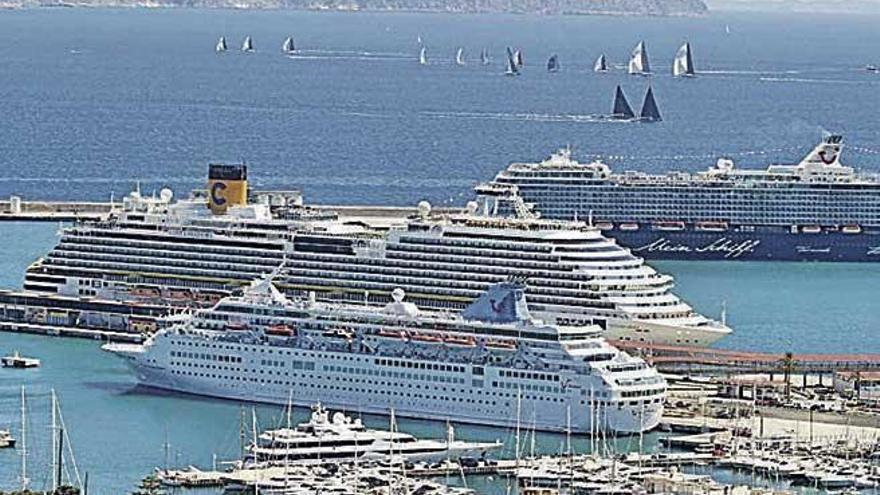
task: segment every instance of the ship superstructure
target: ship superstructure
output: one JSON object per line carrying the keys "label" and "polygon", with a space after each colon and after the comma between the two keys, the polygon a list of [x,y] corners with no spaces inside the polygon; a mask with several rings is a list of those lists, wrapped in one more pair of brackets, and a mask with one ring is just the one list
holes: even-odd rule
{"label": "ship superstructure", "polygon": [[513,163],[497,175],[491,183],[478,186],[477,190],[487,208],[492,209],[499,191],[516,195],[546,218],[565,219],[590,217],[596,227],[645,258],[695,259],[872,261],[880,259],[880,177],[859,173],[839,161],[844,144],[841,136],[826,136],[800,163],[792,165],[771,165],[762,169],[739,169],[728,159],[721,159],[708,170],[696,173],[676,172],[657,174],[634,172],[614,173],[610,166],[600,161],[580,163],[572,158],[569,149],[561,150],[540,163]]}
{"label": "ship superstructure", "polygon": [[[142,306],[203,307],[279,267],[278,287],[292,297],[314,293],[319,300],[382,303],[390,301],[393,288],[406,289],[411,301],[421,307],[460,310],[493,283],[516,277],[527,277],[534,313],[546,321],[570,325],[599,325],[607,329],[609,338],[657,343],[707,345],[730,333],[730,329],[701,315],[672,293],[673,281],[583,222],[543,220],[523,214],[519,218],[501,217],[479,210],[472,204],[462,213],[436,213],[425,203],[414,216],[384,231],[350,224],[302,207],[293,208],[274,200],[248,202],[242,189],[217,187],[219,178],[211,182],[208,197],[173,201],[169,191],[154,198],[132,193],[117,216],[109,221],[76,225],[63,231],[59,245],[27,270],[24,289],[37,294],[122,302],[143,311]],[[55,321],[94,320],[93,311],[69,307],[57,310],[48,309]],[[213,196],[228,190],[235,191],[236,203],[218,205]],[[158,328],[155,319],[148,319],[132,330],[149,332]],[[112,317],[111,325],[125,327],[125,312]],[[225,170],[228,177],[242,176]]]}
{"label": "ship superstructure", "polygon": [[523,421],[538,429],[557,431],[592,431],[606,429],[623,432],[643,431],[656,426],[662,412],[667,383],[644,361],[621,352],[605,342],[598,327],[550,325],[530,316],[522,281],[497,283],[459,314],[420,310],[397,288],[393,301],[384,307],[349,305],[286,298],[267,276],[237,295],[224,298],[212,307],[189,316],[176,316],[174,324],[155,333],[144,344],[106,344],[104,348],[125,357],[143,385],[194,394],[270,403],[308,405],[320,402],[330,407],[385,415],[392,409],[403,416],[513,427]]}

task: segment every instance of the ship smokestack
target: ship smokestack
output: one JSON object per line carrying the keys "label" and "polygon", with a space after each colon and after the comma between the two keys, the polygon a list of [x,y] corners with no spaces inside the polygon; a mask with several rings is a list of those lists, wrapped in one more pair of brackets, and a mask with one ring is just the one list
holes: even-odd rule
{"label": "ship smokestack", "polygon": [[230,165],[222,164],[209,164],[208,179],[208,206],[215,215],[224,214],[232,206],[245,206],[247,202],[247,166],[243,164]]}

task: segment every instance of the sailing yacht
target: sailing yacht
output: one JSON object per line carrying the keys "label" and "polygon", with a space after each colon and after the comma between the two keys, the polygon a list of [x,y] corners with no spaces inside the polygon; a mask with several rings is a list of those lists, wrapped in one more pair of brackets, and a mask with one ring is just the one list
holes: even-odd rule
{"label": "sailing yacht", "polygon": [[465,64],[463,53],[463,48],[459,47],[457,50],[455,58],[455,64],[459,66],[464,66]]}
{"label": "sailing yacht", "polygon": [[420,50],[419,57],[419,64],[422,65],[427,65],[428,61],[426,53],[426,49],[423,45]]}
{"label": "sailing yacht", "polygon": [[628,73],[636,75],[648,75],[651,73],[646,46],[644,41],[640,41],[633,51],[628,66]]}
{"label": "sailing yacht", "polygon": [[489,55],[487,50],[484,48],[481,52],[480,56],[481,64],[484,65],[489,65],[490,61]]}
{"label": "sailing yacht", "polygon": [[524,61],[523,56],[521,50],[516,50],[514,54],[514,60],[518,68],[522,68],[524,65]]}
{"label": "sailing yacht", "polygon": [[218,41],[215,47],[215,51],[219,53],[222,53],[227,51],[227,44],[225,36],[221,36]]}
{"label": "sailing yacht", "polygon": [[656,122],[663,121],[653,95],[653,91],[650,85],[646,92],[642,108],[640,114],[639,120],[643,122]]}
{"label": "sailing yacht", "polygon": [[616,91],[611,116],[612,119],[627,120],[635,118],[635,114],[626,98],[622,89],[618,84]]}
{"label": "sailing yacht", "polygon": [[244,52],[253,52],[254,50],[252,39],[250,36],[246,36],[242,44],[241,50]]}
{"label": "sailing yacht", "polygon": [[558,56],[555,54],[549,58],[547,65],[547,71],[553,73],[558,72],[559,68],[560,68],[558,60]]}
{"label": "sailing yacht", "polygon": [[601,54],[596,61],[594,65],[594,72],[603,73],[607,72],[608,70],[607,62],[605,54]]}
{"label": "sailing yacht", "polygon": [[695,77],[695,72],[691,48],[689,42],[685,42],[677,52],[673,62],[672,70],[675,77]]}
{"label": "sailing yacht", "polygon": [[516,61],[516,55],[509,46],[507,49],[507,65],[505,75],[512,76],[519,75],[519,70]]}
{"label": "sailing yacht", "polygon": [[294,41],[292,37],[287,37],[283,43],[282,48],[282,52],[289,55],[295,53],[296,49]]}

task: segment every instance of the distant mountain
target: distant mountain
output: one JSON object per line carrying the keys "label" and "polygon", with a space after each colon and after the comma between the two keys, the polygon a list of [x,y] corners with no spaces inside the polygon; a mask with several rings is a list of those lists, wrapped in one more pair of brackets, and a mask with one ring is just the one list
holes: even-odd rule
{"label": "distant mountain", "polygon": [[383,11],[453,12],[460,13],[521,13],[544,14],[576,14],[683,16],[705,14],[708,9],[703,0],[56,0],[0,0],[4,4],[20,4],[26,6],[40,5],[47,6],[118,6],[173,7],[236,8],[285,8],[303,10]]}

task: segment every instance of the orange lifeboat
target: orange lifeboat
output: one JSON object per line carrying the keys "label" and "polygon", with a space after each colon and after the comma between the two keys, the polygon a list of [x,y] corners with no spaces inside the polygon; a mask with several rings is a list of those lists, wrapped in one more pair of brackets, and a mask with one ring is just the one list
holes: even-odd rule
{"label": "orange lifeboat", "polygon": [[295,335],[295,330],[287,325],[282,324],[278,324],[267,327],[265,333],[270,335],[283,336],[290,337]]}
{"label": "orange lifeboat", "polygon": [[476,340],[472,337],[456,336],[446,336],[444,340],[445,343],[451,345],[470,347],[474,347],[476,344]]}
{"label": "orange lifeboat", "polygon": [[426,334],[414,334],[411,338],[412,341],[430,343],[442,343],[443,339],[437,336]]}
{"label": "orange lifeboat", "polygon": [[231,331],[243,331],[248,330],[249,326],[243,323],[230,323],[226,325],[226,330]]}
{"label": "orange lifeboat", "polygon": [[505,350],[512,350],[516,349],[516,345],[513,341],[499,340],[488,340],[486,343],[486,347]]}

